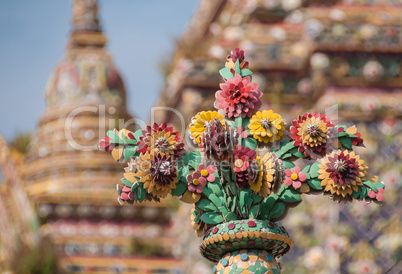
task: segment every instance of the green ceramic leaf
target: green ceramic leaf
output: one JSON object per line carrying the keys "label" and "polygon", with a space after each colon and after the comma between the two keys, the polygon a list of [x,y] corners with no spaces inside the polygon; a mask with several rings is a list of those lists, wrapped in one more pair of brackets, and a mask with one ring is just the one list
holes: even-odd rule
{"label": "green ceramic leaf", "polygon": [[352,149],[352,140],[349,138],[343,137],[345,138],[340,138],[340,141],[343,146],[348,149]]}
{"label": "green ceramic leaf", "polygon": [[293,155],[299,158],[305,158],[305,156],[303,152],[295,152],[297,153],[293,153]]}
{"label": "green ceramic leaf", "polygon": [[257,140],[252,137],[247,137],[249,138],[244,138],[243,141],[243,146],[245,147],[249,147],[251,151],[252,150],[256,150],[255,149],[257,145]]}
{"label": "green ceramic leaf", "polygon": [[310,165],[308,165],[300,172],[307,174],[310,168]]}
{"label": "green ceramic leaf", "polygon": [[208,196],[207,197],[211,195],[212,193],[213,195],[213,192],[210,188],[204,187],[202,193],[206,195],[204,196]]}
{"label": "green ceramic leaf", "polygon": [[273,207],[270,213],[269,214],[269,218],[278,218],[282,216],[284,214],[286,207],[284,203],[276,203]]}
{"label": "green ceramic leaf", "polygon": [[139,129],[134,132],[134,137],[137,139],[135,140],[139,140],[139,137],[142,136],[142,129]]}
{"label": "green ceramic leaf", "polygon": [[180,196],[184,194],[184,193],[187,189],[187,185],[183,183],[180,183],[180,182],[176,184],[176,189],[173,189],[172,191],[172,195],[175,196]]}
{"label": "green ceramic leaf", "polygon": [[268,219],[268,215],[270,211],[275,203],[279,198],[280,197],[276,194],[271,194],[269,197],[265,198],[261,205],[261,209],[259,214],[260,218],[264,219]]}
{"label": "green ceramic leaf", "polygon": [[258,208],[259,210],[259,205],[253,205],[255,206],[251,207],[249,214],[250,216],[248,217],[255,218],[257,217],[258,210],[259,212]]}
{"label": "green ceramic leaf", "polygon": [[248,188],[243,188],[245,189],[240,190],[239,201],[239,207],[245,207],[250,208],[251,205],[253,201],[251,197],[252,190]]}
{"label": "green ceramic leaf", "polygon": [[287,154],[283,154],[281,157],[281,159],[286,159],[291,157],[294,155],[291,153],[285,153]]}
{"label": "green ceramic leaf", "polygon": [[257,194],[253,193],[252,197],[254,205],[255,204],[256,204],[262,201],[263,197]]}
{"label": "green ceramic leaf", "polygon": [[289,140],[286,140],[281,143],[280,144],[280,149],[273,153],[275,154],[277,158],[281,158],[282,155],[286,153],[294,147],[293,143],[288,141]]}
{"label": "green ceramic leaf", "polygon": [[283,160],[282,162],[285,169],[292,169],[295,165],[294,163],[289,161]]}
{"label": "green ceramic leaf", "polygon": [[220,70],[219,71],[219,72],[224,79],[228,79],[229,78],[233,79],[234,77],[231,71],[230,72],[230,68],[225,68],[227,67],[223,68]]}
{"label": "green ceramic leaf", "polygon": [[243,119],[241,116],[239,116],[235,118],[235,128],[240,127],[238,126],[242,127],[242,123]]}
{"label": "green ceramic leaf", "polygon": [[128,161],[131,157],[135,156],[137,152],[137,148],[139,147],[136,146],[129,146],[124,148],[123,153],[125,161]]}
{"label": "green ceramic leaf", "polygon": [[199,200],[195,205],[199,208],[204,211],[213,211],[217,212],[217,208],[207,199],[205,198],[203,198]]}
{"label": "green ceramic leaf", "polygon": [[232,178],[231,174],[232,175],[230,170],[226,169],[222,169],[222,173],[223,173],[226,180],[230,183],[232,183]]}
{"label": "green ceramic leaf", "polygon": [[370,188],[365,186],[361,186],[360,197],[360,199],[366,198],[368,195],[371,189]]}
{"label": "green ceramic leaf", "polygon": [[248,121],[250,121],[250,117],[247,117],[246,115],[246,117],[242,119],[242,125],[241,125],[245,131],[247,129],[250,122]]}
{"label": "green ceramic leaf", "polygon": [[137,182],[133,184],[131,188],[131,192],[134,192],[137,188],[141,186],[141,183],[139,182]]}
{"label": "green ceramic leaf", "polygon": [[198,169],[199,164],[201,163],[202,159],[201,155],[199,151],[192,151],[188,156],[189,161],[189,165],[194,169]]}
{"label": "green ceramic leaf", "polygon": [[277,194],[279,196],[281,196],[284,191],[290,187],[284,184],[282,184]]}
{"label": "green ceramic leaf", "polygon": [[205,212],[205,213],[201,215],[201,220],[204,222],[208,224],[212,224],[213,225],[221,223],[224,219],[223,218],[219,213],[213,212]]}
{"label": "green ceramic leaf", "polygon": [[352,134],[348,133],[348,137],[353,138],[358,138],[359,136]]}
{"label": "green ceramic leaf", "polygon": [[376,187],[371,181],[367,180],[362,182],[364,183],[363,184],[370,188],[371,189],[376,193],[378,192],[377,188]]}
{"label": "green ceramic leaf", "polygon": [[225,214],[225,219],[228,221],[233,220],[237,220],[238,218],[236,214],[232,212],[229,212],[226,216]]}
{"label": "green ceramic leaf", "polygon": [[239,59],[237,59],[235,63],[234,70],[235,70],[235,74],[241,74],[240,66]]}
{"label": "green ceramic leaf", "polygon": [[121,182],[126,185],[126,186],[131,188],[133,185],[133,183],[132,182],[128,180],[123,178],[122,180],[121,178]]}
{"label": "green ceramic leaf", "polygon": [[319,176],[318,171],[320,169],[318,165],[321,163],[318,162],[316,163],[315,163],[311,166],[309,174],[310,174],[311,178],[317,178]]}
{"label": "green ceramic leaf", "polygon": [[106,136],[110,138],[113,139],[108,142],[115,143],[123,143],[123,142],[115,131],[112,130],[108,130],[106,135],[108,135]]}
{"label": "green ceramic leaf", "polygon": [[124,141],[125,144],[132,145],[136,145],[137,144],[137,140],[133,139],[127,139],[127,137]]}
{"label": "green ceramic leaf", "polygon": [[373,184],[377,189],[380,188],[382,189],[386,186],[384,184],[380,182],[377,182]]}
{"label": "green ceramic leaf", "polygon": [[316,190],[322,190],[323,187],[321,185],[321,180],[317,179],[313,179],[308,181],[308,185],[312,188]]}
{"label": "green ceramic leaf", "polygon": [[286,189],[282,195],[281,198],[282,201],[289,203],[298,202],[302,200],[300,194],[296,191],[292,189]]}
{"label": "green ceramic leaf", "polygon": [[253,74],[251,70],[247,69],[242,69],[241,71],[241,75],[243,78],[249,76],[251,76]]}
{"label": "green ceramic leaf", "polygon": [[208,196],[208,199],[211,201],[218,207],[222,205],[222,203],[221,199],[214,194],[212,194]]}
{"label": "green ceramic leaf", "polygon": [[216,183],[208,183],[207,186],[210,190],[211,188],[212,193],[213,193],[218,196],[222,196],[223,195],[222,191],[220,187],[221,186]]}
{"label": "green ceramic leaf", "polygon": [[357,192],[353,192],[352,194],[352,198],[357,199],[358,199],[362,191],[362,187],[360,186],[359,185],[358,190]]}
{"label": "green ceramic leaf", "polygon": [[223,216],[225,216],[229,213],[226,207],[225,206],[221,206],[218,208],[220,212]]}
{"label": "green ceramic leaf", "polygon": [[237,199],[233,199],[232,204],[230,206],[230,210],[233,212],[235,212],[237,205]]}
{"label": "green ceramic leaf", "polygon": [[348,133],[344,132],[340,132],[339,134],[338,132],[336,136],[339,137],[343,137],[348,136]]}
{"label": "green ceramic leaf", "polygon": [[183,167],[179,167],[178,170],[179,179],[184,182],[187,182],[187,179],[186,178],[188,174],[190,174],[189,166],[181,166]]}
{"label": "green ceramic leaf", "polygon": [[144,186],[141,186],[137,188],[138,196],[138,200],[139,202],[143,202],[143,200],[144,200],[146,196],[146,192],[144,188],[142,187]]}

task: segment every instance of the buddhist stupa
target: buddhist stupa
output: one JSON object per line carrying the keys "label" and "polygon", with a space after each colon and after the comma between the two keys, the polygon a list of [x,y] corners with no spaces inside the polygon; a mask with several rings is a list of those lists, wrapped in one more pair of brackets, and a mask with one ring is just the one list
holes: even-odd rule
{"label": "buddhist stupa", "polygon": [[[50,236],[58,251],[62,268],[68,271],[99,271],[104,272],[133,269],[142,273],[153,271],[169,271],[180,268],[181,262],[171,258],[172,239],[166,236],[170,226],[169,216],[164,205],[148,204],[144,206],[136,207],[121,206],[117,200],[116,185],[121,179],[120,166],[108,155],[100,151],[97,145],[108,129],[135,126],[126,106],[126,92],[122,78],[113,63],[113,59],[106,49],[107,39],[102,31],[98,17],[98,2],[94,0],[73,0],[73,9],[72,28],[64,58],[54,70],[46,87],[46,109],[40,118],[29,148],[23,168],[23,177],[28,198],[33,200],[42,223],[40,232]],[[146,248],[141,240],[153,237],[153,241],[148,240],[145,244],[158,243],[158,250],[165,250],[163,260],[159,253],[148,253],[148,258],[138,257],[142,252],[139,248]],[[119,125],[119,121],[124,121],[125,125]],[[153,221],[158,219],[158,225]]]}

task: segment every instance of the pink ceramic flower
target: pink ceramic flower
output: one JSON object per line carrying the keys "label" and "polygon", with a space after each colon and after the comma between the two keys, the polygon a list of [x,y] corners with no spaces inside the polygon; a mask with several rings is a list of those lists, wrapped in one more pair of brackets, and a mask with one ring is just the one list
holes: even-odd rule
{"label": "pink ceramic flower", "polygon": [[377,188],[377,191],[379,192],[376,193],[372,190],[371,189],[368,195],[368,197],[371,197],[369,198],[375,199],[380,202],[383,202],[384,198],[384,189],[380,188]]}
{"label": "pink ceramic flower", "polygon": [[189,191],[193,192],[202,193],[203,188],[206,184],[207,182],[211,182],[215,181],[215,177],[213,174],[215,171],[215,167],[211,165],[211,166],[206,167],[204,164],[200,164],[197,170],[192,174],[187,175],[188,187]]}
{"label": "pink ceramic flower", "polygon": [[221,90],[216,91],[216,96],[215,107],[222,110],[229,118],[241,116],[243,118],[247,116],[251,118],[253,114],[255,114],[261,105],[261,100],[259,99],[262,95],[262,92],[257,90],[259,85],[255,83],[250,83],[251,79],[248,77],[242,78],[242,76],[238,74],[234,75],[234,79],[228,78],[226,83],[221,83],[220,86]]}
{"label": "pink ceramic flower", "polygon": [[288,186],[292,186],[297,189],[298,188],[300,188],[302,184],[306,179],[306,174],[301,172],[299,167],[297,166],[296,165],[293,169],[293,171],[290,169],[286,169],[285,174],[286,172],[286,178],[284,182],[284,184]]}

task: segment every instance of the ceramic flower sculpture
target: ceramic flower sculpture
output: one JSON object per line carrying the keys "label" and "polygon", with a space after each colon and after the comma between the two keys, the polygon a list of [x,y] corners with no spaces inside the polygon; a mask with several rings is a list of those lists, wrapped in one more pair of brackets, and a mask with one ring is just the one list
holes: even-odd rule
{"label": "ceramic flower sculpture", "polygon": [[239,273],[246,270],[252,273],[280,272],[276,258],[285,254],[294,246],[285,228],[276,222],[284,218],[289,208],[297,206],[302,200],[302,194],[324,194],[334,201],[347,203],[356,200],[383,202],[384,184],[378,181],[378,176],[370,175],[363,159],[353,151],[353,146],[363,146],[363,140],[355,127],[333,124],[328,117],[315,111],[298,117],[288,125],[279,114],[271,110],[260,110],[262,92],[258,90],[258,84],[252,82],[252,73],[249,69],[242,50],[235,49],[228,57],[224,68],[219,71],[224,80],[216,94],[215,108],[219,111],[202,111],[192,118],[188,132],[193,142],[201,148],[187,153],[181,136],[165,124],[149,126],[144,130],[140,129],[133,133],[125,129],[108,131],[106,136],[100,143],[100,147],[108,152],[119,162],[127,164],[123,178],[117,188],[119,194],[118,201],[130,203],[164,199],[170,195],[180,197],[180,201],[193,204],[191,220],[197,235],[204,238],[200,248],[203,257],[218,264],[214,267],[214,273]]}

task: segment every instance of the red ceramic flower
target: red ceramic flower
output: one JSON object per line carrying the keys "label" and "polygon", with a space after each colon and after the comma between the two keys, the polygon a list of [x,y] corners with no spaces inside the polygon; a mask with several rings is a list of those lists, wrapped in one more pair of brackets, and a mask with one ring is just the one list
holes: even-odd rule
{"label": "red ceramic flower", "polygon": [[257,90],[259,85],[255,83],[250,83],[250,77],[241,78],[243,77],[238,74],[234,76],[234,79],[228,78],[226,83],[221,83],[220,86],[221,90],[216,91],[216,96],[215,107],[224,111],[224,112],[229,118],[241,116],[243,118],[247,116],[250,117],[257,112],[258,108],[261,106],[261,102],[259,98],[262,96],[262,92]]}
{"label": "red ceramic flower", "polygon": [[247,147],[243,148],[243,146],[239,145],[234,152],[233,158],[234,164],[234,170],[236,174],[236,186],[243,188],[249,185],[250,180],[255,177],[254,175],[259,172],[259,167],[255,167],[251,165],[251,164],[256,157],[256,153],[255,150],[251,150]]}
{"label": "red ceramic flower", "polygon": [[319,114],[314,111],[311,113],[306,113],[302,116],[298,116],[298,119],[293,121],[290,129],[291,133],[292,133],[290,137],[294,140],[294,145],[298,147],[298,152],[304,152],[305,157],[309,159],[313,159],[324,156],[328,152],[327,146],[331,145],[332,140],[333,136],[332,129],[334,125],[330,121],[330,119],[323,114]]}
{"label": "red ceramic flower", "polygon": [[172,156],[176,159],[180,158],[185,153],[184,148],[184,143],[182,143],[183,138],[178,136],[180,132],[174,132],[172,127],[167,127],[165,122],[159,126],[156,122],[152,127],[148,125],[146,129],[142,131],[143,136],[139,137],[138,146],[138,152],[142,153],[149,152],[152,154],[156,154],[158,153],[162,155]]}
{"label": "red ceramic flower", "polygon": [[288,186],[292,186],[297,189],[301,187],[303,181],[304,182],[306,179],[306,174],[301,172],[300,168],[297,166],[296,165],[293,169],[293,171],[290,169],[286,169],[285,174],[286,172],[286,178],[284,182],[284,184]]}

